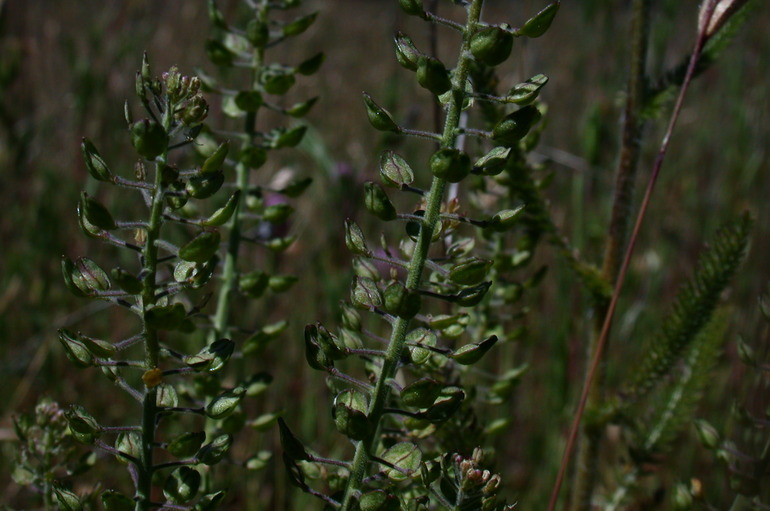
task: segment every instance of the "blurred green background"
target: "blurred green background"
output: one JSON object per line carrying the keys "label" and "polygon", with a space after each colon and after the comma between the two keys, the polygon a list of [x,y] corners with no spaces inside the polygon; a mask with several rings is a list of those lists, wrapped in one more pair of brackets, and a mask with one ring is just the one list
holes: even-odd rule
{"label": "blurred green background", "polygon": [[[105,250],[81,236],[74,209],[81,189],[95,191],[80,160],[80,137],[89,136],[111,164],[128,172],[134,162],[123,118],[123,102],[133,94],[133,77],[145,49],[156,72],[176,64],[185,75],[200,67],[214,73],[202,49],[209,26],[204,2],[0,0],[0,383],[5,390],[0,404],[0,502],[29,505],[28,497],[8,477],[13,458],[11,414],[31,410],[38,398],[47,394],[63,404],[77,402],[120,417],[111,387],[94,373],[74,370],[54,338],[62,325],[115,334],[132,329],[123,316],[68,295],[58,269],[61,255],[99,257]],[[284,410],[300,436],[323,452],[345,451],[319,403],[328,402],[321,376],[306,369],[301,350],[301,327],[317,320],[334,324],[337,302],[346,296],[351,270],[341,231],[345,216],[377,228],[365,214],[358,214],[362,182],[374,177],[382,136],[367,125],[359,92],[369,91],[398,116],[429,127],[432,109],[428,97],[393,59],[391,37],[397,28],[412,35],[417,46],[428,46],[422,22],[402,16],[394,0],[308,0],[306,10],[320,9],[319,20],[308,33],[269,55],[278,62],[297,62],[323,48],[328,58],[320,74],[299,81],[293,93],[297,98],[322,97],[308,118],[313,133],[298,152],[281,154],[260,171],[266,181],[284,167],[316,181],[301,202],[292,228],[301,240],[272,264],[301,278],[291,292],[247,311],[255,324],[290,316],[292,328],[258,364],[276,374],[276,382],[263,408]],[[757,220],[750,255],[729,293],[734,315],[730,335],[755,336],[759,326],[756,302],[770,279],[770,187],[768,147],[770,140],[770,37],[770,9],[762,4],[717,64],[695,82],[688,96],[636,255],[615,330],[610,379],[639,348],[638,331],[649,331],[689,272],[706,238],[725,220],[748,208]],[[513,58],[500,69],[501,84],[510,85],[541,72],[551,77],[541,97],[548,104],[548,127],[537,153],[556,174],[548,195],[555,221],[589,260],[599,261],[610,206],[628,53],[630,1],[586,0],[564,3],[552,29],[542,38],[516,44]],[[544,502],[560,455],[560,440],[580,384],[587,325],[584,300],[562,262],[548,249],[539,255],[552,269],[528,306],[532,367],[509,411],[513,424],[499,440],[498,468],[511,498],[524,504]],[[650,50],[650,71],[654,74],[678,62],[689,49],[694,37],[696,2],[655,1]],[[252,509],[301,509],[302,498],[286,487],[279,464],[246,484],[246,501],[270,503]],[[741,371],[731,342],[702,415],[722,425],[729,402],[742,388]],[[487,17],[517,25],[542,7],[543,0],[488,0]],[[643,185],[662,134],[663,121],[647,125],[638,189]],[[220,2],[229,20],[243,15],[236,0]],[[440,55],[449,55],[455,38],[441,35]],[[679,462],[692,467],[698,455],[692,448]],[[276,447],[272,431],[261,442],[262,448]],[[120,202],[120,192],[109,191],[105,200]],[[225,122],[213,107],[210,123]],[[706,478],[706,462],[692,473]]]}

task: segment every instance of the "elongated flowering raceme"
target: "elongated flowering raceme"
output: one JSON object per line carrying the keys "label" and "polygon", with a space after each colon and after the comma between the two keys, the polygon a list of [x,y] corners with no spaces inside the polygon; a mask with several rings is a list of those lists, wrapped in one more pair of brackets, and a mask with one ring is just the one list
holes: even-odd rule
{"label": "elongated flowering raceme", "polygon": [[[281,435],[288,474],[295,485],[325,501],[329,506],[345,510],[428,509],[503,509],[496,496],[500,478],[480,469],[480,451],[470,461],[451,453],[472,451],[483,435],[473,423],[473,412],[462,381],[465,367],[478,363],[495,348],[499,336],[476,329],[472,334],[465,331],[474,310],[488,299],[492,261],[473,254],[474,230],[502,233],[514,228],[521,219],[522,207],[490,212],[477,219],[460,214],[460,199],[446,197],[447,184],[464,182],[472,174],[497,175],[520,150],[519,143],[540,120],[539,110],[533,105],[501,110],[487,129],[462,128],[460,118],[478,99],[470,73],[474,67],[500,64],[509,56],[515,37],[536,37],[546,30],[559,4],[553,4],[520,29],[481,21],[482,0],[463,2],[467,21],[460,25],[426,11],[421,0],[399,0],[399,4],[406,13],[456,29],[463,36],[453,65],[421,51],[405,33],[396,34],[396,58],[433,100],[443,106],[444,128],[440,133],[418,131],[400,124],[396,114],[388,111],[368,92],[363,95],[364,114],[375,129],[439,142],[426,162],[411,162],[389,150],[380,156],[381,185],[370,181],[364,187],[364,204],[370,213],[384,222],[403,222],[405,236],[398,242],[381,237],[382,250],[375,249],[355,220],[347,221],[345,243],[354,255],[355,277],[351,285],[351,304],[343,306],[341,327],[335,332],[317,324],[306,327],[304,344],[309,367],[327,374],[336,396],[331,410],[336,427],[356,448],[352,461],[324,459],[315,455],[281,421]],[[311,464],[327,464],[329,495],[313,487],[306,472]],[[420,196],[411,210],[399,211],[393,197],[404,190]],[[463,132],[477,137],[483,152],[473,158],[459,143]],[[502,96],[485,95],[484,99],[501,104],[515,103]],[[530,103],[539,87],[535,84]]]}
{"label": "elongated flowering raceme", "polygon": [[[229,457],[232,427],[227,422],[244,398],[262,389],[259,375],[232,387],[222,387],[215,375],[224,369],[234,352],[234,343],[225,336],[190,352],[191,334],[198,328],[196,321],[207,302],[194,291],[207,285],[216,271],[221,238],[217,228],[232,218],[242,195],[240,190],[222,193],[228,143],[223,143],[197,164],[189,166],[186,151],[198,138],[208,109],[199,78],[184,76],[173,68],[159,78],[152,77],[146,56],[136,79],[136,91],[144,112],[135,120],[132,107],[125,105],[128,137],[137,154],[134,177],[123,177],[98,151],[94,142],[84,138],[82,149],[86,167],[94,179],[119,186],[147,208],[142,219],[120,220],[96,197],[83,193],[78,204],[78,219],[85,235],[115,246],[135,256],[135,264],[110,268],[86,257],[61,259],[65,285],[77,296],[105,300],[136,316],[142,328],[128,339],[97,339],[77,331],[61,330],[58,337],[67,356],[80,368],[99,368],[109,381],[123,389],[138,404],[126,414],[126,425],[105,425],[95,412],[72,405],[64,414],[73,437],[126,463],[136,491],[131,496],[107,489],[99,496],[106,510],[176,508],[216,509],[225,495],[202,483],[202,475],[212,466]],[[78,495],[62,486],[53,486],[61,508],[78,509],[82,504]],[[204,417],[211,419],[204,432]],[[209,214],[198,213],[208,207]]]}
{"label": "elongated flowering raceme", "polygon": [[[290,275],[272,274],[260,268],[249,268],[243,265],[244,252],[257,247],[248,259],[262,262],[262,266],[275,267],[273,259],[292,245],[294,238],[287,230],[293,210],[289,199],[299,197],[311,183],[311,179],[292,176],[277,176],[271,181],[268,177],[269,156],[276,150],[294,148],[301,142],[307,127],[293,122],[284,126],[263,127],[259,121],[270,112],[282,114],[287,120],[300,119],[309,112],[319,98],[315,97],[296,103],[287,103],[286,99],[298,78],[316,73],[324,61],[324,53],[318,52],[291,66],[268,61],[269,50],[302,34],[311,27],[317,16],[316,12],[295,15],[287,21],[274,21],[274,13],[292,12],[301,5],[301,1],[245,2],[249,16],[244,26],[239,27],[229,24],[215,0],[208,1],[212,33],[206,44],[209,59],[222,71],[222,80],[205,75],[203,87],[221,97],[223,113],[236,122],[237,129],[224,130],[209,126],[201,136],[199,150],[206,152],[229,143],[231,150],[221,162],[223,168],[232,169],[232,178],[226,185],[241,194],[243,200],[236,204],[232,215],[224,227],[228,231],[221,255],[222,262],[221,285],[216,297],[216,310],[210,335],[211,342],[219,337],[229,337],[243,328],[252,333],[243,339],[243,351],[247,354],[261,354],[267,343],[279,337],[287,325],[286,320],[256,327],[239,325],[233,320],[235,304],[244,298],[258,298],[267,293],[284,293],[298,280]],[[258,170],[258,182],[254,177]]]}

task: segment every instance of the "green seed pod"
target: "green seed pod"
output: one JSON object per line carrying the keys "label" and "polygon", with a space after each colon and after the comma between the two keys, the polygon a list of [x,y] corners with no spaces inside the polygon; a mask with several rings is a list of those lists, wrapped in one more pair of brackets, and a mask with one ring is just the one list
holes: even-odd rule
{"label": "green seed pod", "polygon": [[397,218],[397,213],[392,203],[383,189],[379,184],[369,181],[364,184],[365,198],[365,205],[368,211],[373,214],[378,218],[384,221],[389,221]]}
{"label": "green seed pod", "polygon": [[294,212],[294,208],[290,204],[284,203],[279,203],[267,207],[263,212],[262,216],[265,221],[276,224],[284,222]]}
{"label": "green seed pod", "polygon": [[359,502],[359,507],[361,511],[400,511],[402,508],[399,499],[395,496],[382,490],[374,490],[361,495]]}
{"label": "green seed pod", "polygon": [[500,174],[504,169],[511,151],[511,148],[503,147],[495,147],[488,153],[475,162],[473,166],[473,171],[488,176],[494,176]]}
{"label": "green seed pod", "polygon": [[311,458],[300,441],[293,435],[283,419],[279,418],[278,420],[281,445],[284,451],[284,455],[288,457],[290,460],[301,461],[309,461]]}
{"label": "green seed pod", "polygon": [[220,171],[228,153],[229,149],[229,142],[225,141],[217,147],[217,148],[202,164],[200,172],[202,174],[211,173]]}
{"label": "green seed pod", "polygon": [[208,39],[205,44],[205,49],[209,59],[213,63],[218,66],[231,67],[235,57],[234,53],[227,48],[223,43],[215,39]]}
{"label": "green seed pod", "polygon": [[252,298],[256,299],[262,296],[262,295],[268,286],[269,280],[269,275],[261,271],[255,271],[242,275],[239,280],[239,290]]}
{"label": "green seed pod", "polygon": [[420,311],[421,305],[421,298],[419,294],[412,290],[408,290],[400,281],[393,281],[387,285],[382,294],[384,307],[387,312],[404,319],[411,319]]}
{"label": "green seed pod", "polygon": [[251,169],[259,169],[267,160],[267,152],[264,148],[251,146],[242,150],[239,156],[239,161]]}
{"label": "green seed pod", "polygon": [[173,386],[165,383],[159,383],[153,386],[156,388],[156,405],[159,409],[170,408],[175,408],[178,406],[179,402],[178,394]]}
{"label": "green seed pod", "polygon": [[193,499],[196,495],[200,486],[201,476],[195,469],[185,466],[181,466],[174,470],[166,479],[163,486],[163,494],[167,500],[180,505],[188,502]]}
{"label": "green seed pod", "polygon": [[452,88],[452,84],[449,72],[441,61],[432,57],[421,57],[418,62],[418,66],[416,74],[418,83],[424,88],[438,96],[448,91]]}
{"label": "green seed pod", "polygon": [[[429,348],[435,347],[437,343],[437,337],[434,332],[425,328],[418,328],[409,332],[406,338],[407,345],[410,352],[410,357],[413,363],[420,365],[428,361],[433,353]],[[426,346],[425,348],[420,346]]]}
{"label": "green seed pod", "polygon": [[538,74],[527,80],[514,86],[508,93],[505,99],[506,101],[521,105],[528,105],[537,98],[541,89],[548,81],[548,77],[542,74]]}
{"label": "green seed pod", "polygon": [[305,116],[311,109],[318,100],[319,98],[316,96],[304,102],[298,103],[287,109],[285,112],[288,115],[295,118],[301,118]]}
{"label": "green seed pod", "polygon": [[425,13],[422,0],[399,0],[399,4],[402,10],[407,14],[417,16],[424,17]]}
{"label": "green seed pod", "polygon": [[539,110],[534,105],[528,105],[506,116],[493,128],[492,135],[492,139],[497,143],[506,147],[512,147],[528,133],[531,128],[541,117]]}
{"label": "green seed pod", "polygon": [[144,119],[133,124],[131,128],[131,141],[137,152],[142,156],[150,160],[152,160],[166,151],[168,146],[169,140],[168,135],[161,125],[152,120]]}
{"label": "green seed pod", "polygon": [[440,394],[444,385],[433,379],[429,378],[422,378],[403,388],[400,393],[401,401],[405,406],[419,408],[426,408],[433,404]]}
{"label": "green seed pod", "polygon": [[379,271],[372,261],[360,257],[358,258],[354,258],[352,263],[353,265],[354,274],[359,277],[371,279],[372,281],[377,282],[382,278]]}
{"label": "green seed pod", "polygon": [[472,343],[463,346],[450,355],[457,363],[464,365],[472,365],[479,361],[492,347],[498,340],[497,336],[493,335],[479,343]]}
{"label": "green seed pod", "polygon": [[201,463],[211,466],[220,462],[228,452],[233,442],[232,436],[228,434],[224,434],[218,436],[210,443],[202,447],[196,456]]}
{"label": "green seed pod", "polygon": [[307,126],[299,126],[290,129],[280,128],[273,129],[268,136],[271,140],[271,147],[278,149],[288,147],[296,147],[302,140],[307,130]]}
{"label": "green seed pod", "polygon": [[207,416],[212,419],[219,420],[224,418],[233,413],[238,406],[245,395],[246,389],[240,386],[231,390],[224,392],[212,400],[206,407],[205,411]]}
{"label": "green seed pod", "polygon": [[334,400],[332,411],[334,421],[337,428],[344,435],[353,440],[361,440],[365,438],[370,434],[372,426],[367,416],[368,401],[365,395],[360,392],[351,389],[347,389],[336,396]]}
{"label": "green seed pod", "polygon": [[218,172],[211,172],[192,177],[187,183],[185,187],[186,192],[192,197],[198,199],[205,199],[210,197],[216,193],[220,189],[224,182],[224,173],[220,171]]}
{"label": "green seed pod", "polygon": [[233,353],[235,345],[230,339],[220,339],[203,348],[203,349],[196,354],[183,357],[183,362],[197,371],[215,372],[222,369]]}
{"label": "green seed pod", "polygon": [[517,35],[533,38],[539,37],[547,31],[551,24],[560,6],[560,1],[557,0],[547,6],[526,22],[522,28],[517,31]]}
{"label": "green seed pod", "polygon": [[246,28],[246,37],[255,48],[264,48],[268,43],[270,38],[269,27],[267,23],[261,20],[254,18],[248,24]]}
{"label": "green seed pod", "polygon": [[223,30],[227,30],[228,28],[227,24],[221,12],[218,8],[216,4],[215,0],[208,0],[208,12],[209,18],[213,26],[219,29]]}
{"label": "green seed pod", "polygon": [[266,93],[276,95],[284,95],[293,86],[296,81],[293,70],[280,66],[272,65],[274,66],[268,66],[261,72],[260,79]]}
{"label": "green seed pod", "polygon": [[341,320],[343,328],[356,332],[360,332],[362,327],[361,320],[361,316],[359,312],[349,304],[341,300],[340,304],[341,310]]}
{"label": "green seed pod", "polygon": [[430,168],[434,176],[452,183],[458,182],[465,178],[470,172],[472,167],[469,156],[466,153],[454,148],[441,148],[430,157]]}
{"label": "green seed pod", "polygon": [[301,179],[292,181],[287,185],[283,188],[275,191],[288,197],[295,198],[300,196],[312,183],[313,179],[311,178],[305,178]]}
{"label": "green seed pod", "polygon": [[99,496],[105,511],[133,511],[135,507],[134,501],[121,493],[114,490],[106,490]]}
{"label": "green seed pod", "polygon": [[100,229],[105,230],[112,230],[118,228],[110,212],[98,201],[88,196],[87,192],[82,192],[79,207],[87,222]]}
{"label": "green seed pod", "polygon": [[205,440],[206,434],[204,431],[198,431],[196,432],[187,432],[180,435],[171,440],[166,447],[166,450],[174,456],[178,458],[185,458],[193,455],[198,452],[201,446]]}
{"label": "green seed pod", "polygon": [[477,284],[485,279],[489,269],[492,265],[492,261],[475,258],[455,263],[450,269],[448,277],[454,283],[462,285],[473,285]]}
{"label": "green seed pod", "polygon": [[68,422],[69,428],[76,440],[88,444],[93,444],[100,436],[102,428],[93,416],[86,412],[84,408],[78,405],[72,405],[63,413]]}
{"label": "green seed pod", "polygon": [[488,281],[475,286],[461,290],[456,296],[454,301],[462,307],[473,307],[479,304],[486,294],[492,283]]}
{"label": "green seed pod", "polygon": [[161,330],[176,330],[186,318],[187,314],[186,310],[183,304],[179,303],[163,306],[157,305],[147,310],[144,317],[146,324],[150,327]]}
{"label": "green seed pod", "polygon": [[380,175],[384,183],[391,186],[402,189],[411,184],[414,180],[414,175],[413,171],[407,162],[401,156],[389,150],[382,153],[380,160]]}
{"label": "green seed pod", "polygon": [[89,352],[96,357],[106,358],[110,358],[114,356],[116,352],[115,347],[110,342],[99,339],[92,338],[81,334],[79,334],[78,339]]}
{"label": "green seed pod", "polygon": [[369,122],[376,129],[382,131],[400,132],[400,128],[395,122],[389,112],[375,103],[374,101],[368,93],[364,92],[363,97]]}
{"label": "green seed pod", "polygon": [[72,266],[73,270],[70,276],[73,284],[81,291],[87,295],[92,295],[100,291],[105,291],[111,288],[111,284],[105,271],[98,266],[95,262],[87,258],[83,257],[76,260]]}
{"label": "green seed pod", "polygon": [[241,191],[237,189],[224,205],[213,213],[210,217],[202,222],[201,225],[214,227],[223,225],[231,218],[235,211],[238,204]]}
{"label": "green seed pod", "polygon": [[397,32],[395,39],[395,48],[397,60],[401,66],[409,70],[414,71],[418,70],[419,58],[426,56],[418,50],[414,44],[411,38],[401,32]]}
{"label": "green seed pod", "polygon": [[522,205],[514,209],[504,210],[494,215],[489,221],[489,228],[496,232],[504,232],[510,229],[518,223],[524,213],[524,206]]}
{"label": "green seed pod", "polygon": [[334,362],[322,348],[319,342],[315,325],[307,325],[305,329],[304,342],[305,340],[305,355],[307,363],[312,368],[321,371],[325,371],[333,367],[334,367]]}
{"label": "green seed pod", "polygon": [[351,291],[351,300],[352,304],[360,309],[366,309],[377,308],[382,305],[382,299],[378,288],[374,280],[363,277],[355,277]]}
{"label": "green seed pod", "polygon": [[288,291],[292,286],[298,282],[298,277],[291,275],[274,275],[269,277],[268,286],[272,292],[277,293],[282,293]]}
{"label": "green seed pod", "polygon": [[[391,481],[404,481],[409,478],[411,474],[419,470],[422,459],[421,452],[415,444],[408,442],[399,442],[387,449],[381,456],[385,461],[389,463],[389,466],[384,466],[383,471]],[[392,467],[398,467],[398,469]]]}
{"label": "green seed pod", "polygon": [[348,355],[347,351],[342,347],[337,337],[332,334],[320,323],[316,323],[316,325],[308,325],[305,330],[305,335],[309,335],[312,336],[323,351],[331,360],[340,360],[346,358]]}
{"label": "green seed pod", "polygon": [[433,423],[438,423],[443,422],[450,418],[460,407],[465,397],[465,393],[460,387],[447,386],[442,389],[438,397],[435,401],[422,415],[423,418]]}
{"label": "green seed pod", "polygon": [[325,60],[325,54],[322,52],[320,52],[303,61],[295,68],[296,72],[302,75],[308,76],[313,74],[317,72]]}
{"label": "green seed pod", "polygon": [[720,446],[721,440],[720,435],[716,429],[708,422],[702,419],[698,419],[694,421],[698,438],[703,446],[711,450],[715,449]]}
{"label": "green seed pod", "polygon": [[513,43],[513,35],[507,31],[498,26],[491,26],[482,29],[472,36],[470,44],[471,51],[475,59],[488,66],[495,66],[505,61],[509,56],[511,52]]}
{"label": "green seed pod", "polygon": [[80,511],[83,507],[80,497],[77,494],[62,487],[59,484],[53,483],[53,490],[61,510],[64,511]]}
{"label": "green seed pod", "polygon": [[70,259],[65,256],[62,256],[61,263],[63,278],[66,286],[70,292],[79,297],[85,297],[89,295],[78,287],[75,283],[76,265]]}
{"label": "green seed pod", "polygon": [[81,149],[86,167],[90,175],[95,179],[108,182],[113,180],[113,176],[107,165],[100,155],[92,142],[86,138],[82,138]]}
{"label": "green seed pod", "polygon": [[180,248],[178,254],[181,259],[192,262],[203,263],[212,258],[218,252],[220,241],[220,236],[218,232],[202,232],[186,244]]}
{"label": "green seed pod", "polygon": [[205,99],[201,96],[196,95],[190,99],[182,112],[180,116],[181,122],[187,126],[193,126],[198,125],[204,121],[207,116],[209,107]]}
{"label": "green seed pod", "polygon": [[240,91],[233,97],[233,101],[239,110],[246,112],[256,112],[264,103],[263,97],[259,91],[254,90],[250,91]]}
{"label": "green seed pod", "polygon": [[367,257],[371,256],[371,250],[366,246],[366,242],[363,233],[358,224],[351,220],[347,219],[345,222],[345,240],[347,248],[355,255],[359,255]]}
{"label": "green seed pod", "polygon": [[313,23],[317,17],[318,11],[301,17],[294,20],[283,27],[283,33],[285,37],[297,36],[307,30]]}
{"label": "green seed pod", "polygon": [[68,359],[78,367],[89,367],[94,365],[94,358],[92,354],[78,337],[71,332],[65,329],[61,329],[59,332],[59,340],[64,348]]}

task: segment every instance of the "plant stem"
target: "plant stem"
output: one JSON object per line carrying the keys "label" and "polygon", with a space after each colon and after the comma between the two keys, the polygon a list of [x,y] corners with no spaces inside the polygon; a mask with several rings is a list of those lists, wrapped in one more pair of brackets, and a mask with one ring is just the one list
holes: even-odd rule
{"label": "plant stem", "polygon": [[[158,369],[160,352],[157,329],[149,326],[146,319],[149,311],[156,303],[158,248],[156,241],[160,239],[160,231],[163,224],[164,192],[162,181],[162,170],[166,164],[167,151],[156,158],[155,178],[145,243],[142,250],[143,262],[142,319],[144,331],[145,371]],[[152,506],[152,477],[154,468],[153,453],[155,441],[158,411],[156,402],[157,398],[157,388],[145,386],[141,431],[141,442],[140,465],[136,467],[138,476],[137,482],[135,511],[148,511]],[[162,120],[163,128],[168,132],[171,126],[174,108],[167,98]]]}
{"label": "plant stem", "polygon": [[[367,468],[373,457],[379,436],[380,425],[390,388],[389,381],[395,376],[408,332],[409,320],[398,317],[392,329],[391,337],[376,384],[368,410],[368,416],[372,426],[372,433],[357,444],[350,474],[341,510],[350,511],[354,503],[354,495],[360,492]],[[468,9],[468,18],[463,33],[462,46],[453,78],[452,93],[442,135],[441,145],[444,149],[454,147],[460,122],[461,109],[465,94],[465,86],[471,60],[470,55],[470,38],[479,22],[483,0],[473,0]],[[419,288],[426,263],[435,225],[438,220],[446,182],[442,179],[434,177],[427,198],[425,213],[414,252],[409,265],[406,288],[414,290]]]}
{"label": "plant stem", "polygon": [[[637,172],[640,146],[644,122],[639,118],[644,98],[646,82],[645,68],[650,26],[650,0],[634,0],[631,42],[631,62],[624,115],[622,141],[616,177],[613,206],[606,241],[602,272],[602,279],[611,285],[616,281],[626,241],[633,200],[634,185]],[[597,466],[601,436],[601,425],[585,423],[582,428],[576,464],[576,469],[570,508],[574,511],[585,511],[589,510],[598,471]],[[597,305],[593,332],[586,359],[591,361],[596,351],[608,305],[607,299],[599,299]],[[605,368],[601,363],[589,387],[587,408],[592,409],[600,404],[604,396]]]}
{"label": "plant stem", "polygon": [[[678,96],[666,131],[660,146],[635,223],[633,230],[620,267],[612,296],[603,319],[601,332],[597,340],[585,382],[569,434],[563,457],[549,503],[548,511],[554,510],[581,422],[587,403],[591,386],[600,364],[614,314],[643,221],[645,216],[666,155],[672,134],[682,108],[685,96],[696,70],[707,36],[704,29],[698,35],[690,60],[687,72]],[[710,0],[706,14],[706,20],[710,20],[716,4],[715,0]],[[598,467],[587,467],[592,470],[598,470]]]}
{"label": "plant stem", "polygon": [[[236,166],[236,190],[241,190],[241,198],[229,223],[229,230],[228,245],[221,277],[222,282],[218,296],[215,316],[213,322],[213,328],[209,335],[209,344],[217,339],[229,336],[230,313],[233,295],[237,287],[238,272],[237,264],[242,237],[241,235],[242,206],[246,198],[248,190],[250,169],[244,162],[239,162]],[[256,112],[248,112],[244,121],[243,132],[246,136],[243,144],[244,148],[253,144],[256,128]],[[264,58],[264,48],[255,48],[252,58],[253,71],[251,88],[257,91],[259,74]],[[261,2],[259,8],[256,12],[257,18],[263,21],[267,21],[268,7],[266,2]]]}

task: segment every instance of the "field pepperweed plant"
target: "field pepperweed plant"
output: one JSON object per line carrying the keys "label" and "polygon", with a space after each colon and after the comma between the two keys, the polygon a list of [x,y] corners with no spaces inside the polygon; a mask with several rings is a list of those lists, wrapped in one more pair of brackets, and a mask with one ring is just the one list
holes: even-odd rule
{"label": "field pepperweed plant", "polygon": [[[119,387],[129,399],[118,425],[109,425],[86,401],[66,406],[44,397],[30,414],[20,414],[13,420],[18,443],[13,481],[38,493],[41,509],[81,510],[337,509],[346,511],[509,510],[522,506],[580,511],[649,508],[754,510],[769,507],[767,413],[755,405],[767,385],[749,389],[753,403],[734,405],[735,425],[723,430],[699,417],[699,406],[711,398],[707,385],[722,361],[732,311],[724,298],[747,252],[753,221],[747,212],[726,223],[710,237],[668,311],[653,323],[634,359],[606,354],[621,344],[610,329],[629,263],[690,82],[716,62],[759,2],[748,0],[705,0],[693,14],[694,46],[679,64],[656,73],[649,62],[652,0],[632,0],[630,53],[612,201],[600,262],[580,253],[561,230],[548,196],[555,177],[538,151],[547,122],[557,116],[541,98],[550,77],[536,72],[511,83],[505,69],[524,46],[536,46],[558,29],[560,1],[543,2],[517,26],[487,15],[483,0],[390,0],[422,34],[396,30],[392,45],[400,73],[420,86],[418,100],[438,113],[433,129],[417,129],[377,90],[363,92],[360,116],[383,136],[385,147],[377,156],[379,179],[360,186],[368,218],[349,218],[339,228],[353,257],[349,301],[340,304],[338,325],[314,320],[293,338],[291,325],[311,321],[302,309],[270,322],[261,312],[314,278],[281,274],[280,263],[303,256],[290,225],[296,203],[312,203],[311,178],[273,179],[279,159],[297,156],[308,127],[288,121],[305,117],[319,98],[289,100],[298,78],[323,73],[324,52],[312,54],[291,65],[268,59],[311,28],[320,13],[303,11],[302,0],[246,0],[233,3],[206,1],[210,31],[204,50],[215,70],[185,77],[176,67],[154,76],[146,54],[136,78],[136,101],[125,102],[125,119],[136,158],[132,177],[98,149],[99,140],[82,139],[82,157],[93,183],[115,191],[110,209],[96,186],[81,194],[76,217],[83,234],[110,246],[96,257],[62,257],[64,284],[77,297],[101,300],[132,317],[136,333],[121,339],[94,337],[67,327],[57,332],[62,350],[75,366],[104,374],[93,388]],[[530,445],[519,433],[522,419],[510,414],[536,364],[533,347],[543,342],[529,319],[553,264],[562,264],[579,293],[585,332],[572,333],[585,347],[583,388],[564,393],[575,402],[564,414],[543,419],[552,424]],[[302,352],[312,386],[324,377],[330,398],[327,416],[314,407],[296,407],[290,388],[297,369],[291,350]],[[643,200],[636,206],[634,186],[647,130],[669,114],[670,118]],[[693,446],[676,441],[687,434],[702,445],[697,458],[712,467],[723,462],[730,484],[707,480],[697,466],[682,466],[674,456]],[[756,342],[740,341],[737,353],[751,375],[766,375],[766,330]],[[126,466],[129,477],[116,489],[92,470],[109,457]],[[256,412],[258,398],[276,387],[281,410]],[[323,430],[327,421],[336,429],[332,440],[306,437],[308,419]],[[207,118],[212,97],[221,100],[215,109],[226,121]],[[270,356],[277,342],[289,347],[279,356]],[[509,459],[529,449],[536,454],[525,460]],[[256,486],[238,482],[265,475]],[[555,262],[538,255],[551,249]],[[759,309],[770,318],[765,298]]]}

